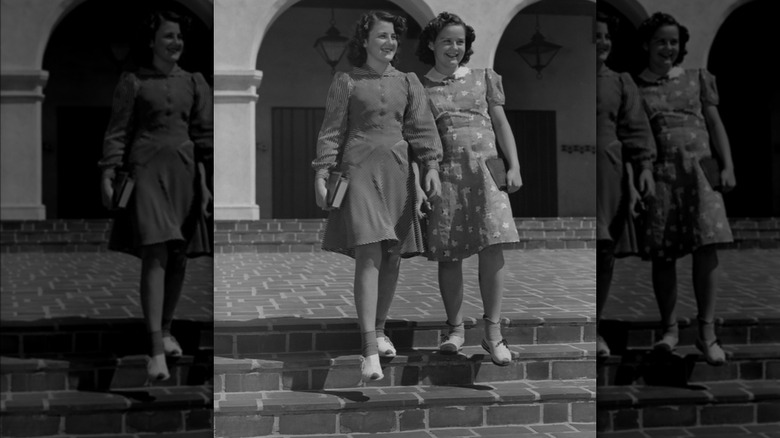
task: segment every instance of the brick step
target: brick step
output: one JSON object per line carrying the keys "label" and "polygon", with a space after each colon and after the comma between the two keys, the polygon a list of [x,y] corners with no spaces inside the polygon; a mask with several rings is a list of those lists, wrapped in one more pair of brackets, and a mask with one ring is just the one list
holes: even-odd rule
{"label": "brick step", "polygon": [[602,386],[598,388],[598,417],[599,431],[647,429],[669,427],[686,427],[732,425],[753,425],[777,422],[780,417],[780,381],[776,380],[768,381],[745,381],[713,382],[683,387],[639,386]]}
{"label": "brick step", "polygon": [[461,386],[418,386],[379,388],[353,388],[338,390],[310,391],[274,391],[216,394],[214,417],[216,437],[243,437],[364,432],[368,433],[418,431],[445,427],[460,428],[511,425],[539,425],[547,423],[592,423],[595,419],[595,388],[593,380],[571,380],[565,381],[521,382],[499,382]]}
{"label": "brick step", "polygon": [[780,380],[780,343],[770,344],[724,345],[729,361],[721,366],[711,366],[706,363],[698,349],[692,346],[679,347],[672,355],[654,352],[650,349],[635,349],[627,351],[621,356],[612,356],[603,361],[599,361],[598,368],[599,385],[630,385],[634,384],[667,385],[738,380]]}
{"label": "brick step", "polygon": [[[525,426],[518,425],[510,426],[489,426],[446,428],[433,428],[425,430],[395,432],[375,433],[371,434],[359,433],[318,434],[309,436],[306,438],[366,438],[370,437],[389,438],[455,438],[459,437],[482,438],[596,438],[596,423],[566,423],[550,423]],[[276,437],[299,438],[295,435],[279,435]],[[225,434],[223,438],[229,437]]]}
{"label": "brick step", "polygon": [[[356,320],[336,318],[310,319],[290,318],[286,319],[239,321],[215,321],[214,330],[215,355],[235,359],[257,354],[280,353],[296,353],[359,350],[361,343],[360,332]],[[564,344],[590,342],[595,342],[595,325],[589,317],[576,315],[564,317],[534,318],[507,315],[502,320],[502,333],[510,345],[551,344]],[[391,320],[386,323],[386,332],[398,350],[438,348],[442,334],[448,333],[448,328],[443,321],[419,321]],[[480,346],[484,333],[482,323],[472,318],[463,318],[466,329],[465,346]]]}
{"label": "brick step", "polygon": [[37,436],[51,437],[60,436],[80,436],[120,434],[171,433],[179,432],[182,438],[200,436],[200,432],[212,430],[212,414],[213,394],[211,386],[188,386],[184,387],[154,387],[130,389],[111,392],[58,391],[15,393],[4,393],[0,395],[2,402],[2,428],[4,437]]}
{"label": "brick step", "polygon": [[[146,386],[147,381],[146,368],[147,355],[135,355],[116,358],[108,357],[85,357],[77,358],[71,357],[67,360],[39,359],[22,359],[10,357],[0,357],[0,380],[3,392],[24,392],[69,390],[88,391],[105,391]],[[213,379],[213,354],[203,354],[198,356],[185,355],[179,358],[168,358],[167,362],[171,378],[162,382],[154,382],[153,386],[173,387],[178,386],[198,386],[211,383]]]}
{"label": "brick step", "polygon": [[688,438],[692,437],[705,438],[777,438],[780,427],[780,422],[757,425],[742,425],[691,427],[657,428],[648,431],[636,430],[626,430],[606,432],[598,432],[598,438],[650,438],[654,437],[675,438]]}
{"label": "brick step", "polygon": [[[142,319],[97,319],[75,317],[46,320],[24,321],[0,321],[0,355],[22,358],[65,358],[69,355],[85,355],[110,353],[117,356],[147,354],[148,344],[145,324]],[[213,322],[207,321],[175,320],[172,327],[172,333],[187,354],[194,354],[199,351],[210,351],[213,346]]]}
{"label": "brick step", "polygon": [[[562,380],[595,378],[595,343],[565,345],[511,345],[514,359],[507,367],[494,365],[482,347],[467,347],[458,355],[443,355],[434,350],[400,351],[395,358],[381,358],[385,378],[368,386],[463,385],[488,382],[518,380]],[[265,355],[239,359],[215,358],[216,392],[237,392],[283,390],[313,390],[355,387],[360,386],[360,355],[350,352],[300,354],[292,353]]]}
{"label": "brick step", "polygon": [[[724,346],[732,346],[752,344],[775,344],[780,343],[780,314],[767,313],[759,316],[747,317],[741,314],[731,315],[720,315],[716,320],[716,333]],[[622,354],[626,349],[650,347],[662,338],[662,331],[661,324],[656,320],[621,321],[615,320],[601,320],[599,324],[599,332],[606,340],[613,354]],[[694,319],[682,318],[678,320],[680,340],[679,346],[693,346],[698,336],[698,322]]]}

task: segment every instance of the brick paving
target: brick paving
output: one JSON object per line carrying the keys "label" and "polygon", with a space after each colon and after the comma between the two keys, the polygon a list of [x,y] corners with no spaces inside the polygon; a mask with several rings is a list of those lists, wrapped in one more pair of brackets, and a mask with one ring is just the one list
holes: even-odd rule
{"label": "brick paving", "polygon": [[[215,278],[214,313],[216,321],[235,321],[282,317],[319,318],[355,318],[355,311],[352,288],[354,271],[354,259],[331,253],[262,254],[253,253],[219,254],[215,255]],[[593,320],[595,316],[595,253],[593,249],[541,250],[508,250],[504,252],[507,269],[502,315],[513,318],[553,318],[569,316]],[[440,322],[446,319],[438,288],[436,264],[421,257],[402,260],[397,291],[390,312],[390,318],[402,320],[432,320]],[[478,320],[483,313],[477,278],[477,257],[471,257],[464,262],[464,316]]]}
{"label": "brick paving", "polygon": [[[718,252],[720,269],[716,316],[722,318],[780,318],[780,249],[746,249],[742,250],[723,250]],[[652,289],[650,263],[632,257],[616,260],[613,285],[604,312],[604,319],[620,319],[632,321],[658,321],[659,315]],[[691,256],[687,256],[677,262],[678,290],[678,317],[683,318],[696,319],[696,303],[692,288],[691,269]]]}
{"label": "brick paving", "polygon": [[[140,259],[116,252],[100,253],[51,253],[31,252],[29,253],[3,254],[1,260],[0,303],[2,307],[0,318],[3,322],[76,317],[106,319],[141,318],[142,314],[139,298]],[[182,295],[175,318],[199,321],[212,321],[212,289],[213,259],[208,257],[190,259]]]}

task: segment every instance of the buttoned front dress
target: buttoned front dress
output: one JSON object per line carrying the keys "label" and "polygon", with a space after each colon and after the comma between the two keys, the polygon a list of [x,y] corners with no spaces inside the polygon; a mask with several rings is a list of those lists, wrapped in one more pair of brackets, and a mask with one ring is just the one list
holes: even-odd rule
{"label": "buttoned front dress", "polygon": [[327,96],[325,117],[318,137],[317,155],[312,165],[318,176],[326,178],[331,170],[338,168],[349,176],[349,184],[342,206],[338,209],[330,211],[322,244],[323,249],[354,257],[356,246],[387,241],[385,249],[409,257],[424,253],[424,244],[421,225],[415,209],[416,189],[409,153],[421,164],[421,174],[428,168],[438,169],[438,162],[441,158],[441,145],[432,115],[427,105],[423,88],[415,75],[401,72],[389,65],[382,75],[365,65],[347,73],[339,72],[334,77]]}
{"label": "buttoned front dress", "polygon": [[500,76],[491,69],[469,69],[463,66],[458,69],[453,77],[447,79],[433,69],[422,80],[430,102],[444,150],[440,174],[442,193],[440,199],[435,200],[428,224],[429,260],[448,261],[462,260],[492,245],[519,241],[510,203],[507,193],[499,190],[485,164],[485,159],[498,157],[497,145],[489,110],[490,105],[504,105],[505,99]]}
{"label": "buttoned front dress", "polygon": [[105,174],[110,175],[127,160],[136,183],[128,208],[115,219],[109,245],[110,249],[138,255],[141,246],[174,241],[185,241],[187,254],[191,257],[211,253],[211,231],[201,210],[201,194],[197,163],[202,161],[208,170],[212,168],[213,146],[212,101],[210,88],[200,73],[189,73],[176,66],[167,75],[154,69],[144,68],[122,74],[114,93],[111,119],[105,134],[103,159],[99,163]]}
{"label": "buttoned front dress", "polygon": [[722,196],[710,186],[699,163],[702,158],[711,156],[710,138],[702,109],[704,105],[718,105],[719,98],[714,77],[705,70],[674,67],[668,76],[656,77],[647,70],[636,81],[643,98],[657,147],[657,157],[654,167],[656,194],[649,206],[646,242],[646,251],[650,256],[665,259],[676,259],[694,251],[702,246],[733,241]]}
{"label": "buttoned front dress", "polygon": [[640,243],[644,230],[637,230],[629,209],[629,182],[623,168],[626,162],[631,163],[637,174],[645,169],[651,169],[656,153],[652,133],[635,83],[627,73],[617,73],[605,67],[597,75],[597,239],[614,241],[614,251],[617,256],[640,254]]}

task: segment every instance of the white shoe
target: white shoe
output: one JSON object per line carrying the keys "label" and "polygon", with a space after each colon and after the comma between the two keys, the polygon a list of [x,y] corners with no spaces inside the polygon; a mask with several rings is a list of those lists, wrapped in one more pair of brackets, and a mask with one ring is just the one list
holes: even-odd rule
{"label": "white shoe", "polygon": [[374,354],[367,357],[361,356],[361,371],[362,381],[366,382],[383,379],[384,376],[381,367],[378,354]]}
{"label": "white shoe", "polygon": [[492,362],[499,366],[506,366],[510,364],[512,359],[511,351],[509,350],[507,341],[503,339],[497,343],[493,343],[483,338],[482,343],[482,347],[490,354]]}
{"label": "white shoe", "polygon": [[169,379],[170,375],[167,366],[166,359],[164,354],[159,354],[148,358],[147,361],[147,370],[148,382],[157,381],[164,381]]}
{"label": "white shoe", "polygon": [[162,338],[163,342],[164,351],[166,356],[177,357],[181,357],[183,354],[182,348],[178,342],[174,337],[169,335]]}
{"label": "white shoe", "polygon": [[443,354],[456,354],[461,350],[465,340],[461,337],[456,335],[442,335],[442,342],[439,347],[440,352]]}
{"label": "white shoe", "polygon": [[601,335],[598,335],[597,340],[597,347],[596,349],[597,357],[603,358],[608,357],[612,354],[611,353],[608,345]]}
{"label": "white shoe", "polygon": [[382,357],[396,357],[397,352],[393,344],[388,337],[377,337],[378,354]]}

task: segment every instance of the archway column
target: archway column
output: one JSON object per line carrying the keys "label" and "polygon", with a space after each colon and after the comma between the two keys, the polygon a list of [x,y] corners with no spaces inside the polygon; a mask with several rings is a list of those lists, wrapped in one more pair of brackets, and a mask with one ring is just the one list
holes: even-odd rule
{"label": "archway column", "polygon": [[42,202],[42,128],[41,124],[42,106],[44,98],[43,88],[48,78],[48,72],[41,70],[3,70],[0,80],[0,137],[2,144],[0,151],[0,220],[42,220],[46,218],[45,207]]}
{"label": "archway column", "polygon": [[215,154],[214,158],[215,212],[215,220],[259,220],[259,208],[256,202],[255,111],[256,113],[257,89],[262,79],[262,72],[255,70],[215,70],[214,79],[214,134]]}

